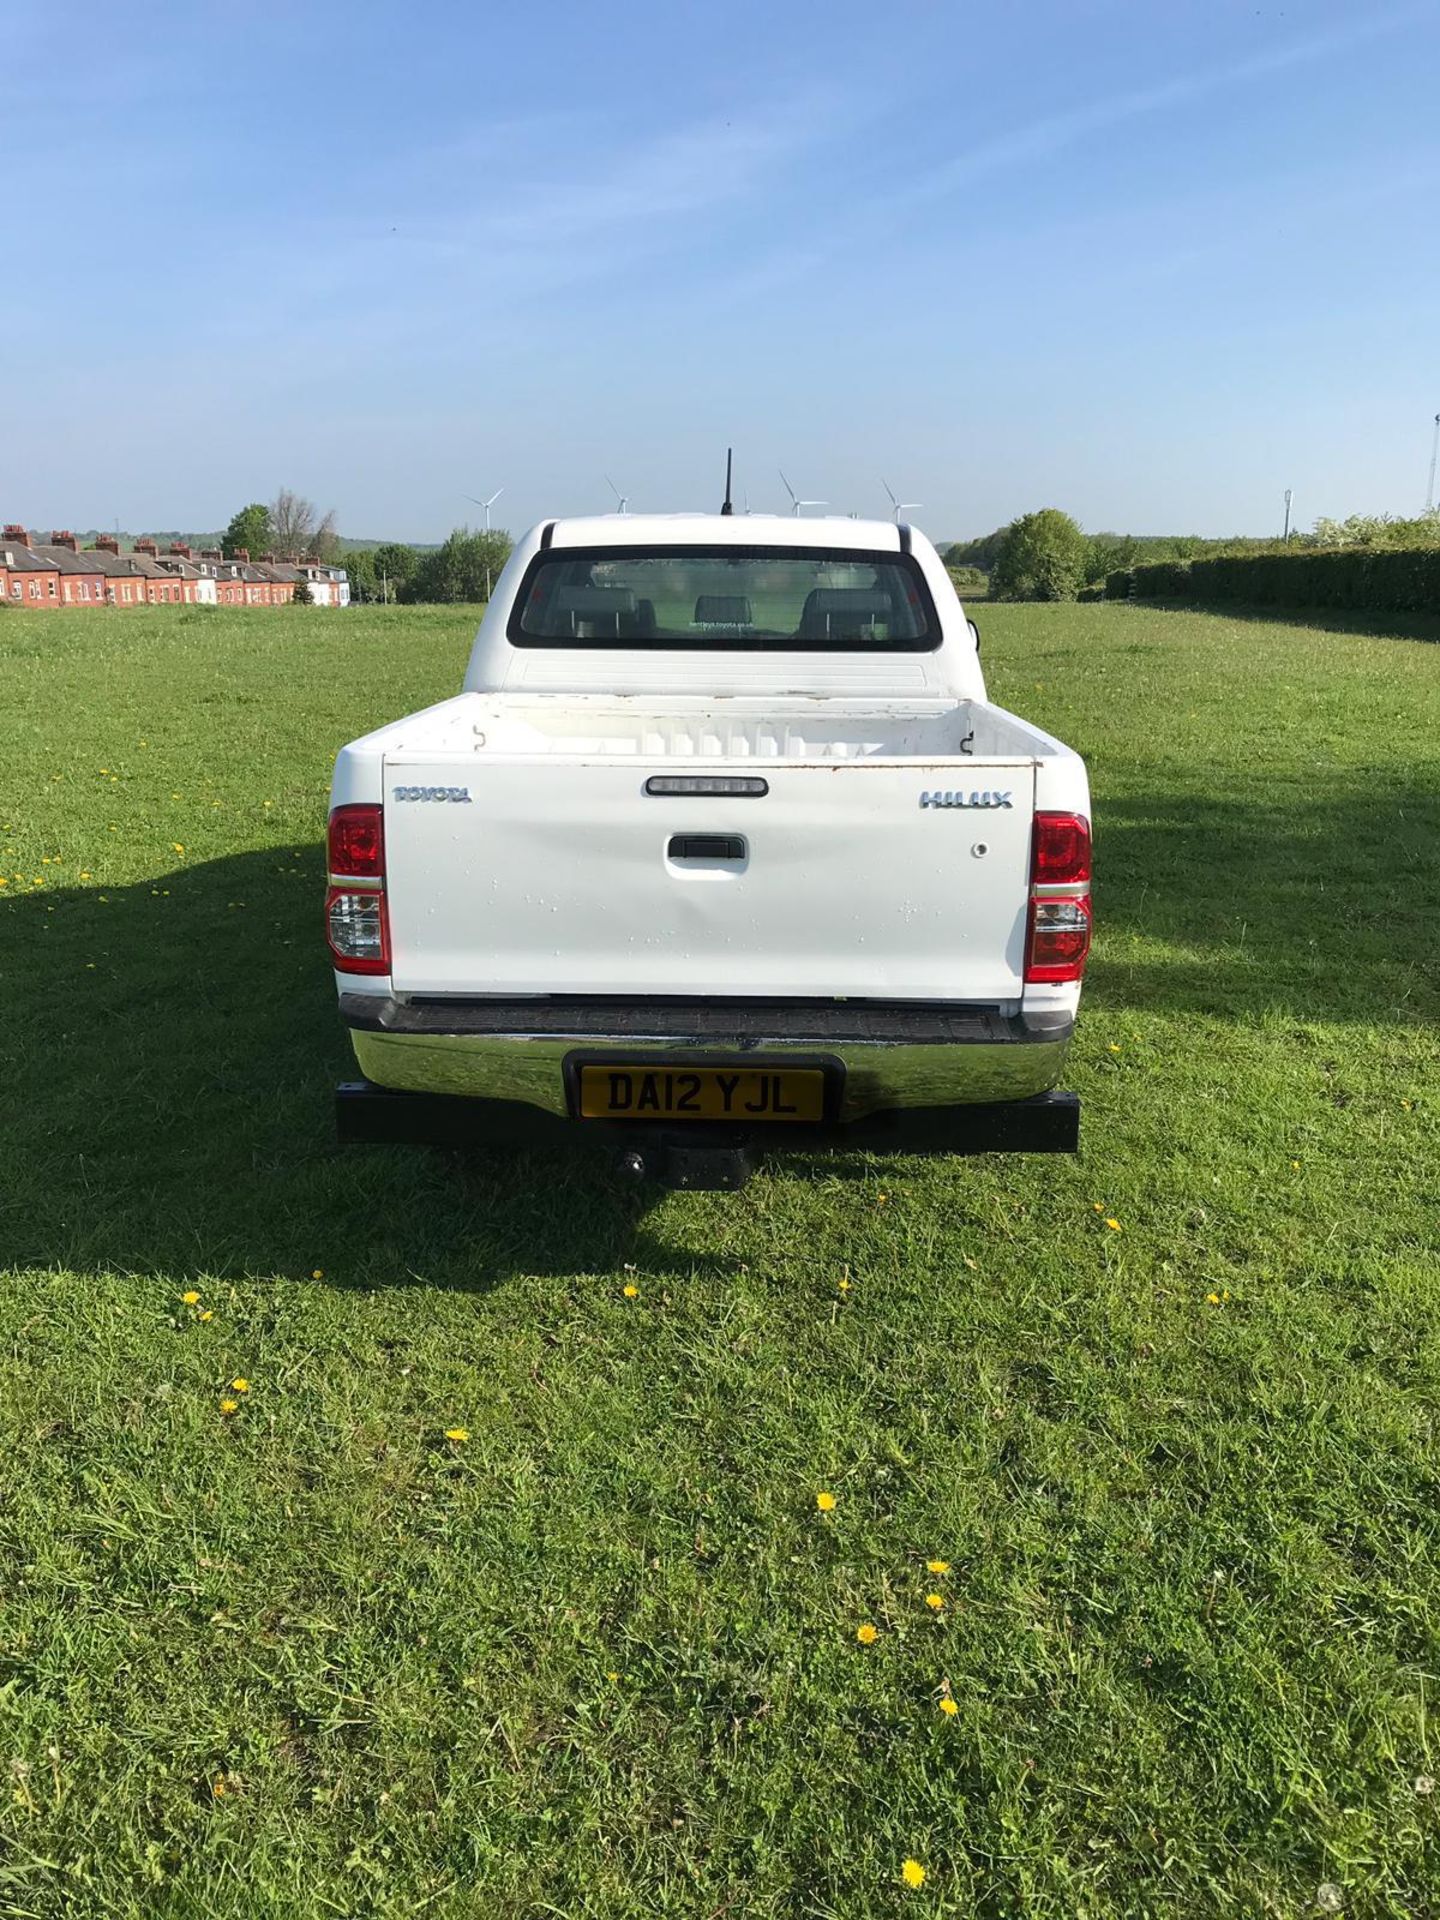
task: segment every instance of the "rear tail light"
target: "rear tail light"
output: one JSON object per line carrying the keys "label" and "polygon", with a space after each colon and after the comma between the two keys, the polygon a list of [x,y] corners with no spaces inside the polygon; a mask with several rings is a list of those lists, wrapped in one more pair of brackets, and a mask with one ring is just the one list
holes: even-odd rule
{"label": "rear tail light", "polygon": [[1025,973],[1025,983],[1070,983],[1082,979],[1091,939],[1091,835],[1088,821],[1077,813],[1037,812],[1035,819]]}
{"label": "rear tail light", "polygon": [[354,974],[382,975],[390,973],[390,943],[385,881],[383,814],[380,805],[350,804],[332,810],[328,827],[328,863],[331,883],[326,898],[326,935],[336,970]]}
{"label": "rear tail light", "polygon": [[328,829],[328,861],[330,874],[336,878],[366,878],[384,881],[384,845],[382,808],[377,804],[349,804],[334,809],[330,815]]}

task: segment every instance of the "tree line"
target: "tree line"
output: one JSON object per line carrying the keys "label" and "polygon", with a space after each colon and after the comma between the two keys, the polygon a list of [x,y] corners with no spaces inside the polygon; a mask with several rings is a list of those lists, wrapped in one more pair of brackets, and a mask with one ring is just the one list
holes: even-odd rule
{"label": "tree line", "polygon": [[513,540],[505,529],[478,531],[458,527],[439,548],[421,550],[398,543],[384,543],[372,549],[352,549],[343,556],[350,580],[352,600],[391,603],[481,604],[489,600],[494,582],[512,552]]}
{"label": "tree line", "polygon": [[312,502],[283,487],[271,503],[251,502],[234,514],[222,537],[222,550],[228,558],[245,551],[253,560],[270,551],[283,557],[312,558],[326,564],[343,564],[349,577],[352,602],[480,604],[489,599],[495,580],[512,552],[513,539],[503,528],[478,531],[460,526],[437,548],[421,548],[389,541],[370,548],[346,545],[339,535],[333,510],[321,514]]}
{"label": "tree line", "polygon": [[1440,547],[1440,511],[1410,519],[1356,515],[1342,522],[1320,518],[1312,530],[1282,538],[1170,536],[1086,535],[1074,518],[1054,507],[1021,516],[981,538],[950,545],[942,557],[961,590],[979,584],[976,574],[987,578],[990,598],[1018,600],[1070,600],[1101,597],[1107,578],[1146,565],[1183,565],[1195,561],[1303,553],[1307,551],[1428,549]]}

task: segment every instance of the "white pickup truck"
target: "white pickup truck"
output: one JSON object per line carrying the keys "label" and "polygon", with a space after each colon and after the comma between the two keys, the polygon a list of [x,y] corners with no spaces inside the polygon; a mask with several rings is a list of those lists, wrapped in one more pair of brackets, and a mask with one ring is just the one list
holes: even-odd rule
{"label": "white pickup truck", "polygon": [[343,1017],[364,1077],[337,1090],[341,1139],[465,1145],[603,1144],[626,1170],[681,1186],[738,1186],[766,1147],[947,1151],[1073,1151],[1079,1101],[1055,1089],[1074,1025],[1090,935],[1090,827],[1086,770],[1073,750],[987,700],[973,628],[931,543],[903,524],[725,514],[552,519],[519,541],[481,621],[461,694],[345,745],[335,764],[329,831],[327,931]]}

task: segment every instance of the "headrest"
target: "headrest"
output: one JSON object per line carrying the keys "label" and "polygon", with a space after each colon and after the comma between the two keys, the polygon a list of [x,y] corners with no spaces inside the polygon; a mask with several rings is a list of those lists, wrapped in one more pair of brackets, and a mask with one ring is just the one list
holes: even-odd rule
{"label": "headrest", "polygon": [[552,604],[554,612],[561,615],[578,614],[588,617],[634,613],[637,599],[632,589],[585,586],[556,588]]}
{"label": "headrest", "polygon": [[710,593],[698,595],[694,610],[694,623],[700,625],[748,626],[753,624],[752,606],[748,596]]}
{"label": "headrest", "polygon": [[888,624],[894,617],[894,607],[890,596],[883,591],[855,588],[823,588],[813,590],[808,594],[803,610],[800,629],[802,637],[820,637],[830,633],[857,632],[878,622]]}

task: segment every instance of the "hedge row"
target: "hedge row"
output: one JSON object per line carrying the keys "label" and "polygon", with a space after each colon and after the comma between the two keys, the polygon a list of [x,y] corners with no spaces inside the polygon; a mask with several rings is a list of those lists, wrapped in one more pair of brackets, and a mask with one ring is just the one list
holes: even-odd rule
{"label": "hedge row", "polygon": [[1440,548],[1307,550],[1144,564],[1107,576],[1106,598],[1176,599],[1198,604],[1224,603],[1341,609],[1440,613]]}

